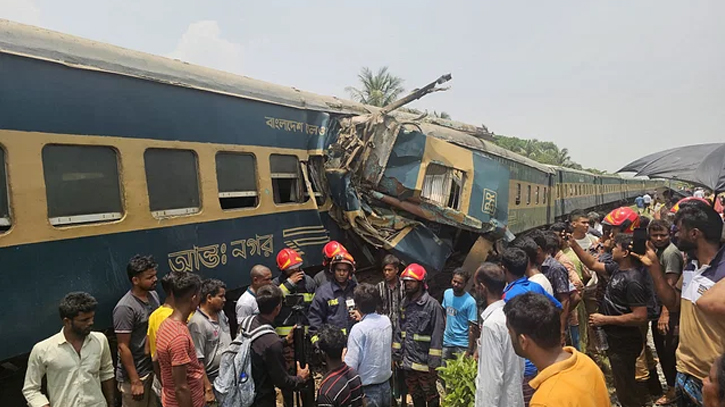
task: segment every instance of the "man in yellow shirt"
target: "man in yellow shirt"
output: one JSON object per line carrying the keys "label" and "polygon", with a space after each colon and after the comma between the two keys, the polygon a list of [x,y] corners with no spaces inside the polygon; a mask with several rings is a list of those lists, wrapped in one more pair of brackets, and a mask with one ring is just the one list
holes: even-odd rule
{"label": "man in yellow shirt", "polygon": [[160,374],[156,357],[156,335],[161,323],[173,313],[174,300],[172,291],[173,281],[175,276],[175,272],[168,272],[161,280],[161,286],[166,295],[164,303],[150,314],[148,324],[147,341],[154,368],[155,375],[152,387],[157,396],[161,398],[161,389]]}
{"label": "man in yellow shirt", "polygon": [[541,294],[531,292],[514,297],[503,306],[509,332],[514,350],[520,356],[532,361],[540,373],[528,383],[536,390],[528,406],[532,407],[601,407],[610,405],[610,400],[603,374],[596,364],[587,356],[572,347],[562,347],[560,339],[560,312],[553,303]]}

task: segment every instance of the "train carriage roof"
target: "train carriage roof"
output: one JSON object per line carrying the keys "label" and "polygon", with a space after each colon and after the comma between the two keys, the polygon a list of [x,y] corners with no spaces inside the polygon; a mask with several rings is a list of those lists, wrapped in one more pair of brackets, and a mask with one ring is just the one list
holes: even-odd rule
{"label": "train carriage roof", "polygon": [[560,171],[590,176],[597,176],[597,174],[595,174],[585,171],[572,168],[565,167],[552,165],[545,165],[550,168],[554,171]]}
{"label": "train carriage roof", "polygon": [[[271,83],[163,57],[132,50],[28,25],[0,19],[0,52],[59,63],[71,67],[129,76],[151,81],[207,91],[298,108],[348,115],[358,115],[376,112],[379,108],[331,96],[320,95],[290,87]],[[485,139],[492,139],[492,135],[482,128],[455,121],[429,117],[420,120],[419,114],[396,110],[393,115],[401,121],[411,121],[416,118],[426,134],[464,147],[517,162],[545,173],[555,173],[552,168],[502,148]]]}

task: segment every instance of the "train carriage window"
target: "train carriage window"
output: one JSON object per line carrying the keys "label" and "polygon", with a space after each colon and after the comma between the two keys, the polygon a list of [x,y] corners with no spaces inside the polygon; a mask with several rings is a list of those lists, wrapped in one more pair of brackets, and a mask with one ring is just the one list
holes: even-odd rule
{"label": "train carriage window", "polygon": [[306,201],[303,195],[299,163],[297,156],[291,155],[276,155],[274,154],[270,156],[270,164],[274,202],[278,204],[293,203],[301,203]]}
{"label": "train carriage window", "polygon": [[0,232],[8,230],[12,224],[10,213],[8,193],[7,177],[5,163],[5,150],[0,146]]}
{"label": "train carriage window", "polygon": [[220,152],[216,156],[216,165],[218,189],[218,195],[221,207],[225,210],[256,207],[258,203],[257,180],[256,164],[254,155],[246,153]]}
{"label": "train carriage window", "polygon": [[46,145],[42,151],[42,158],[47,200],[48,218],[53,226],[106,222],[120,219],[123,214],[117,156],[114,148],[101,146],[63,145]]}
{"label": "train carriage window", "polygon": [[515,201],[515,205],[520,205],[521,201],[521,184],[519,183],[517,183],[517,187]]}
{"label": "train carriage window", "polygon": [[543,190],[543,194],[542,203],[545,204],[547,203],[547,187],[544,187]]}
{"label": "train carriage window", "polygon": [[[306,166],[307,173],[318,207],[324,205],[327,199],[325,190],[323,187],[324,179],[323,181],[324,168],[323,157],[319,156],[311,156]],[[307,190],[305,187],[305,196],[309,198]]]}
{"label": "train carriage window", "polygon": [[531,185],[528,185],[527,188],[527,200],[526,205],[530,205],[531,203],[532,190]]}
{"label": "train carriage window", "polygon": [[462,193],[465,176],[465,172],[460,170],[430,163],[427,167],[422,190],[421,197],[442,206],[451,208],[456,210],[460,208],[461,192]]}
{"label": "train carriage window", "polygon": [[200,201],[197,158],[193,150],[161,149],[153,148],[145,151],[144,158],[150,208],[153,217],[163,217],[189,215],[199,212],[201,206]]}
{"label": "train carriage window", "polygon": [[535,196],[535,204],[539,204],[540,200],[540,187],[538,186],[536,187]]}

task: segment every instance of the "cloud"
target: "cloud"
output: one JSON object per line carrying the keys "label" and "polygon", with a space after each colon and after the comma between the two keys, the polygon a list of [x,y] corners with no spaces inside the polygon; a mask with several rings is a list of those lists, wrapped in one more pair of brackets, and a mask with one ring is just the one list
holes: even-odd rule
{"label": "cloud", "polygon": [[195,64],[238,74],[242,74],[243,48],[241,44],[235,43],[221,37],[221,30],[217,21],[208,20],[191,23],[182,35],[174,50],[166,56]]}
{"label": "cloud", "polygon": [[40,9],[33,0],[0,0],[0,9],[2,12],[0,18],[6,19],[26,24],[35,25],[37,26],[41,24]]}

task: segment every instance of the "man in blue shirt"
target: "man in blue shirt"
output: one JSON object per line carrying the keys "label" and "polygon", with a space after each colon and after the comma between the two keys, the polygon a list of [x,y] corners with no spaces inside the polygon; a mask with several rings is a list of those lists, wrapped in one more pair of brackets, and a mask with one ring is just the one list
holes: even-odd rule
{"label": "man in blue shirt", "polygon": [[446,321],[443,344],[443,359],[447,360],[455,358],[457,353],[464,353],[468,356],[472,355],[475,342],[475,328],[478,321],[476,300],[464,290],[470,277],[465,270],[458,268],[454,270],[451,283],[452,287],[444,292],[443,302],[442,305],[445,311]]}
{"label": "man in blue shirt", "polygon": [[[503,297],[504,303],[517,296],[530,292],[538,293],[544,295],[558,307],[561,311],[562,305],[558,300],[549,294],[537,283],[530,282],[525,275],[529,261],[529,257],[522,249],[515,247],[509,247],[502,254],[501,264],[504,269],[506,278],[507,285],[504,290]],[[527,407],[535,390],[529,385],[529,381],[535,377],[538,372],[536,368],[530,360],[526,359],[524,373],[523,386],[524,402]]]}
{"label": "man in blue shirt", "polygon": [[354,297],[356,309],[361,315],[360,321],[352,327],[348,338],[347,352],[344,356],[344,360],[347,365],[357,371],[362,382],[365,401],[368,407],[391,407],[391,389],[389,380],[392,374],[391,352],[392,348],[392,325],[388,317],[377,313],[376,309],[381,300],[378,288],[370,284],[362,283],[355,288]]}

